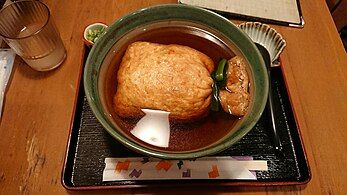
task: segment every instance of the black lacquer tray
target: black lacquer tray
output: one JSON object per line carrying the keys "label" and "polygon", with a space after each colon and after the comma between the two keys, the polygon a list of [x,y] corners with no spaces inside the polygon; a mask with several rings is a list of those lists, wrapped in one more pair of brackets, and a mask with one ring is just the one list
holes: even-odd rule
{"label": "black lacquer tray", "polygon": [[[230,148],[214,156],[251,156],[256,160],[266,160],[268,163],[268,171],[257,171],[257,181],[243,180],[215,180],[211,179],[199,180],[142,180],[102,182],[102,176],[105,165],[104,161],[106,157],[142,157],[142,155],[134,152],[125,147],[119,143],[106,132],[94,116],[89,106],[84,93],[82,78],[81,80],[79,93],[76,105],[74,118],[70,133],[62,175],[62,182],[65,188],[73,190],[86,189],[93,189],[116,188],[150,186],[190,185],[239,186],[298,185],[307,183],[311,177],[310,172],[299,129],[296,123],[293,111],[290,102],[281,68],[274,68],[272,71],[272,83],[273,97],[278,128],[278,133],[280,137],[283,148],[282,152],[277,152],[274,148],[273,140],[272,138],[273,134],[269,125],[268,113],[265,111],[255,127],[243,138],[237,143]],[[85,59],[89,51],[89,48],[85,48]]]}

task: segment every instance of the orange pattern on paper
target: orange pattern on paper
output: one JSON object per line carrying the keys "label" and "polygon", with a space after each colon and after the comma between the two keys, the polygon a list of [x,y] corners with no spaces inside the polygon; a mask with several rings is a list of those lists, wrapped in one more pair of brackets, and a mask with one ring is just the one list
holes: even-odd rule
{"label": "orange pattern on paper", "polygon": [[219,173],[217,165],[213,165],[212,167],[212,171],[208,172],[209,178],[215,178],[219,177]]}
{"label": "orange pattern on paper", "polygon": [[115,170],[117,171],[115,172],[121,172],[123,170],[127,171],[128,170],[130,165],[130,161],[128,160],[127,160],[123,162],[119,161],[117,162]]}
{"label": "orange pattern on paper", "polygon": [[161,160],[161,161],[157,163],[156,168],[158,171],[162,169],[165,169],[163,170],[168,171],[171,167],[173,164],[173,163],[167,160]]}

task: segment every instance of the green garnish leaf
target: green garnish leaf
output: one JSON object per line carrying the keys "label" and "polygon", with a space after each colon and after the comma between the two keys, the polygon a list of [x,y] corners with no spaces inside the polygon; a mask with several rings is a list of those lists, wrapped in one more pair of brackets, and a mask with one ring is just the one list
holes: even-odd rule
{"label": "green garnish leaf", "polygon": [[100,36],[101,35],[104,33],[106,28],[105,27],[101,27],[99,28],[91,30],[93,29],[89,29],[86,36],[88,40],[94,43],[96,42],[96,41]]}
{"label": "green garnish leaf", "polygon": [[216,71],[213,71],[211,74],[212,79],[215,81],[216,80],[215,75],[216,77]]}
{"label": "green garnish leaf", "polygon": [[213,83],[212,91],[212,95],[211,110],[213,111],[217,111],[215,112],[219,111],[219,92],[218,85],[215,83]]}

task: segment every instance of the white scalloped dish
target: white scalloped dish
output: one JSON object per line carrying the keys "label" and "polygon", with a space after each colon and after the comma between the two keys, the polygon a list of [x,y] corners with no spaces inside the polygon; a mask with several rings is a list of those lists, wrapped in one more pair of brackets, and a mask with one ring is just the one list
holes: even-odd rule
{"label": "white scalloped dish", "polygon": [[269,26],[270,25],[259,23],[261,22],[244,22],[246,23],[239,24],[238,27],[244,31],[253,41],[265,47],[268,51],[270,55],[271,62],[271,66],[277,66],[280,64],[275,62],[279,57],[280,53],[282,52],[286,45],[286,42],[282,36],[274,29]]}

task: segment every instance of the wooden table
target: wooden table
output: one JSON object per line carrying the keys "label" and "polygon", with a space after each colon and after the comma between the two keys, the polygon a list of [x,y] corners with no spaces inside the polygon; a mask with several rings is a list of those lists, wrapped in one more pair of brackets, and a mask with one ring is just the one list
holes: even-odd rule
{"label": "wooden table", "polygon": [[[42,73],[34,71],[24,64],[20,58],[16,58],[13,77],[6,98],[3,116],[0,125],[0,194],[16,194],[20,193],[41,194],[66,194],[71,192],[66,191],[61,184],[61,174],[71,122],[74,112],[78,84],[82,67],[81,59],[82,53],[82,31],[87,24],[97,21],[110,23],[128,12],[152,5],[163,3],[176,3],[176,0],[155,0],[127,1],[123,0],[95,1],[77,1],[63,0],[59,1],[47,0],[46,2],[50,8],[67,50],[68,56],[64,64],[55,71]],[[300,186],[250,188],[206,188],[202,187],[169,189],[165,188],[158,189],[148,188],[114,190],[109,193],[119,192],[124,193],[174,192],[178,193],[189,191],[199,193],[208,191],[223,193],[237,192],[247,194],[275,194],[279,193],[306,194],[346,194],[347,164],[347,56],[344,50],[331,16],[324,0],[300,0],[306,25],[303,29],[299,29],[272,25],[286,38],[287,46],[282,54],[283,68],[293,104],[301,131],[312,173],[312,180],[306,185]]]}

